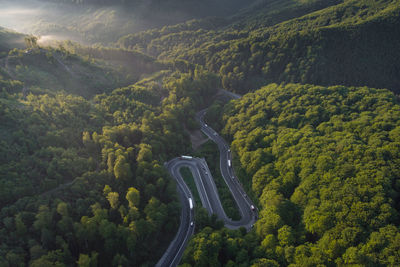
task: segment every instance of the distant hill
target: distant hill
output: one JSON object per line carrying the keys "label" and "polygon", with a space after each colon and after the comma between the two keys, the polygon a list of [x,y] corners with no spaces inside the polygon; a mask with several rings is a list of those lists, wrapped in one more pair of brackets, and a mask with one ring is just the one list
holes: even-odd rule
{"label": "distant hill", "polygon": [[188,0],[147,1],[142,0],[130,1],[105,1],[83,0],[78,1],[72,0],[28,0],[18,1],[4,0],[1,5],[6,17],[0,17],[0,25],[19,31],[61,40],[71,40],[86,44],[100,43],[106,45],[114,42],[119,38],[125,35],[153,28],[180,23],[188,20],[214,16],[222,17],[234,14],[241,8],[250,4],[256,0],[243,1],[239,0],[204,0],[200,1]]}
{"label": "distant hill", "polygon": [[[150,12],[163,13],[169,13],[172,11],[176,13],[184,13],[191,17],[225,15],[231,14],[241,8],[249,5],[256,0],[245,1],[237,0],[204,0],[200,1],[192,0],[119,0],[82,0],[78,1],[74,0],[42,0],[42,2],[67,3],[79,5],[87,5],[110,6],[121,5],[126,7],[133,11],[138,8],[142,8],[146,13],[141,15],[151,15]],[[177,18],[169,18],[172,20]]]}
{"label": "distant hill", "polygon": [[8,30],[2,27],[0,27],[0,52],[8,51],[9,50],[16,47],[20,48],[24,47],[24,35],[13,31]]}
{"label": "distant hill", "polygon": [[2,29],[0,33],[0,44],[2,55],[0,55],[0,78],[18,81],[18,86],[6,86],[8,92],[13,93],[21,92],[20,82],[22,82],[25,93],[31,92],[36,93],[48,93],[62,91],[82,96],[87,98],[105,92],[110,92],[117,87],[126,86],[138,80],[142,75],[152,73],[166,67],[151,57],[137,52],[120,49],[82,46],[71,42],[53,43],[58,48],[43,47],[35,44],[26,49],[25,35]]}
{"label": "distant hill", "polygon": [[4,57],[0,59],[0,70],[9,78],[23,82],[24,84],[31,92],[47,90],[54,92],[60,90],[87,97],[109,90],[113,89],[118,79],[116,74],[110,69],[105,68],[84,60],[79,56],[58,50],[37,48],[25,50],[17,50],[13,51]]}
{"label": "distant hill", "polygon": [[400,1],[354,1],[265,1],[255,8],[248,10],[230,22],[230,26],[214,24],[210,27],[208,20],[183,24],[178,31],[175,26],[127,36],[120,39],[119,44],[123,47],[139,50],[162,59],[169,58],[178,58],[206,66],[210,70],[221,73],[223,88],[239,92],[245,92],[271,82],[296,82],[328,85],[339,84],[388,88],[397,93],[400,83],[400,52],[396,48],[400,41],[400,23],[399,19]]}

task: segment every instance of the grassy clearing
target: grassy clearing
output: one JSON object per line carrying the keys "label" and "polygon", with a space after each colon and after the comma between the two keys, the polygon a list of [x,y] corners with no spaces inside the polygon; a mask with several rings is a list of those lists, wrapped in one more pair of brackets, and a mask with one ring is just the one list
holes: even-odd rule
{"label": "grassy clearing", "polygon": [[238,208],[234,199],[223,178],[221,174],[220,167],[219,152],[218,148],[216,144],[210,140],[206,143],[200,147],[200,148],[195,155],[199,157],[204,157],[206,160],[213,177],[218,190],[219,196],[222,203],[224,209],[228,217],[232,218],[234,220],[239,220],[241,217]]}
{"label": "grassy clearing", "polygon": [[189,168],[187,167],[182,167],[180,170],[180,172],[185,182],[188,186],[193,195],[194,199],[195,202],[197,206],[202,206],[198,191],[192,174]]}

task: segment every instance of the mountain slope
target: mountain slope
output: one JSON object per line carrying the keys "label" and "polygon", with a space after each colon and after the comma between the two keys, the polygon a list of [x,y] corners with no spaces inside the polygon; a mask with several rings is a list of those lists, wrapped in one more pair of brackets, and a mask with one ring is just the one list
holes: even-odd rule
{"label": "mountain slope", "polygon": [[[293,15],[299,9],[298,5],[289,5],[288,1],[280,2],[278,6],[284,6],[283,11],[266,13],[260,23],[252,19],[250,13],[242,21],[237,27],[234,22],[229,26],[216,24],[206,20],[202,22],[183,25],[179,33],[172,28],[167,28],[157,31],[151,31],[121,38],[119,43],[122,47],[137,49],[160,58],[178,58],[202,65],[215,72],[219,72],[225,89],[241,92],[246,92],[258,86],[272,82],[297,82],[330,85],[334,84],[355,85],[365,85],[390,89],[397,92],[399,83],[399,53],[396,47],[399,42],[399,15],[400,5],[398,0],[374,1],[365,0],[361,1],[350,0],[342,3],[338,1],[328,2],[322,6],[321,1],[307,2],[303,7],[303,11],[321,9],[294,19]],[[288,20],[283,22],[282,14],[286,14]],[[285,3],[290,6],[285,8]],[[256,12],[256,16],[262,16]]]}
{"label": "mountain slope", "polygon": [[2,27],[0,27],[0,52],[5,52],[10,50],[14,48],[23,48],[24,46],[24,35],[19,33],[8,30]]}
{"label": "mountain slope", "polygon": [[86,44],[96,44],[100,43],[104,45],[111,44],[124,35],[149,29],[183,22],[187,20],[215,16],[227,16],[233,14],[240,8],[249,4],[255,0],[244,1],[240,0],[204,0],[200,1],[190,0],[173,0],[163,1],[153,0],[149,1],[139,0],[129,1],[125,0],[119,1],[65,0],[3,0],[0,21],[0,25],[21,32],[42,36],[46,39],[71,40]]}
{"label": "mountain slope", "polygon": [[136,81],[143,75],[150,74],[165,67],[152,58],[139,53],[117,49],[96,48],[73,45],[68,45],[69,43],[59,45],[57,49],[49,47],[45,48],[35,45],[25,50],[14,49],[0,57],[0,75],[7,78],[23,82],[25,90],[25,95],[28,91],[39,93],[45,92],[49,93],[58,91],[62,91],[88,98],[106,91],[110,92],[117,87],[123,86]]}

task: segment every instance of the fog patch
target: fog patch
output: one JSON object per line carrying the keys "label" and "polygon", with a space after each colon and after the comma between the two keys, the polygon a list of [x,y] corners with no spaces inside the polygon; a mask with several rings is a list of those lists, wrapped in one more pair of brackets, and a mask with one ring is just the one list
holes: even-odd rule
{"label": "fog patch", "polygon": [[[220,7],[235,6],[235,2],[242,2],[242,0],[218,0],[190,1],[182,0],[161,2],[157,1],[136,1],[128,7],[119,5],[104,6],[100,5],[80,5],[68,3],[54,3],[47,1],[25,0],[0,0],[0,26],[18,31],[22,33],[38,36],[46,36],[42,42],[47,42],[49,38],[64,40],[68,39],[85,44],[98,44],[109,45],[115,43],[122,36],[148,29],[181,22],[192,19],[197,17],[215,15],[224,9]],[[248,0],[251,2],[255,0]]]}

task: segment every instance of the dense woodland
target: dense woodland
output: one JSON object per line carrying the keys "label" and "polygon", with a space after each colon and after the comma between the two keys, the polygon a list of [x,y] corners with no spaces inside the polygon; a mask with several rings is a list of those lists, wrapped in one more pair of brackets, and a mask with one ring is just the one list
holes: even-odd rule
{"label": "dense woodland", "polygon": [[[197,206],[195,211],[196,233],[189,242],[181,263],[187,266],[400,266],[400,224],[400,105],[398,95],[400,82],[399,25],[400,0],[272,0],[256,1],[232,16],[203,18],[163,27],[137,33],[129,17],[122,23],[116,23],[117,9],[132,10],[146,1],[104,1],[53,1],[59,6],[81,11],[69,28],[41,21],[35,27],[76,35],[101,44],[90,46],[69,41],[59,42],[52,47],[44,47],[38,38],[0,28],[0,266],[154,266],[176,233],[180,218],[180,206],[175,184],[162,164],[179,154],[205,156],[216,180],[222,203],[231,217],[238,217],[232,198],[218,175],[218,150],[209,142],[193,152],[188,133],[199,128],[193,117],[196,111],[209,106],[206,120],[231,143],[236,174],[259,209],[259,219],[251,231],[226,229],[216,216]],[[167,6],[197,17],[204,17],[208,1],[172,1],[151,1],[151,7],[160,12]],[[246,95],[229,103],[213,100],[220,87]],[[239,1],[226,8],[227,1],[220,0],[211,7],[216,14],[230,14],[240,6]],[[86,21],[88,14],[96,14],[92,21]],[[71,19],[63,14],[64,23]]]}
{"label": "dense woodland", "polygon": [[232,266],[286,266],[292,264],[304,266],[360,265],[365,266],[399,266],[400,233],[399,229],[400,193],[399,173],[400,145],[400,106],[394,95],[390,91],[359,87],[348,87],[340,86],[328,87],[293,84],[282,86],[272,84],[231,103],[224,108],[222,122],[224,126],[223,133],[232,140],[232,149],[239,164],[243,167],[242,182],[250,184],[259,204],[260,218],[255,225],[255,231],[246,235],[224,230],[214,232],[206,228],[192,240],[185,254],[184,262],[202,266],[209,260]]}
{"label": "dense woodland", "polygon": [[[220,15],[234,11],[246,5],[243,1],[237,0],[204,0],[200,1],[192,0],[153,0],[149,1],[143,0],[39,0],[44,2],[61,3],[65,3],[79,5],[89,5],[110,6],[121,5],[135,12],[135,8],[146,7],[146,13],[152,10],[166,9],[163,11],[171,11],[174,9],[181,13],[187,13],[196,17],[201,16]],[[246,4],[251,4],[255,0],[249,0]]]}
{"label": "dense woodland", "polygon": [[[220,74],[225,89],[243,93],[264,84],[272,82],[295,82],[328,85],[340,84],[389,88],[397,93],[400,82],[398,73],[400,56],[398,48],[400,23],[399,18],[400,4],[398,0],[377,1],[363,0],[352,0],[337,4],[342,1],[305,1],[305,5],[292,4],[296,1],[266,1],[265,6],[255,20],[251,15],[228,27],[219,21],[207,19],[125,36],[118,41],[122,47],[139,50],[161,59],[178,58],[202,65],[212,71]],[[319,8],[322,10],[291,20],[286,20]],[[329,5],[333,6],[321,9]]]}
{"label": "dense woodland", "polygon": [[[107,266],[153,264],[157,261],[173,236],[179,220],[179,207],[174,184],[163,167],[163,162],[174,155],[182,153],[189,148],[188,139],[183,130],[184,125],[190,129],[195,126],[190,116],[203,102],[193,103],[192,99],[205,99],[209,94],[208,88],[215,88],[218,84],[216,77],[199,69],[189,74],[167,71],[160,72],[131,86],[120,88],[86,99],[78,95],[56,90],[28,90],[26,95],[19,93],[27,83],[2,77],[1,113],[0,188],[1,218],[0,259],[1,265],[23,266],[25,262],[35,266],[86,264]],[[29,57],[21,51],[11,51]]]}

